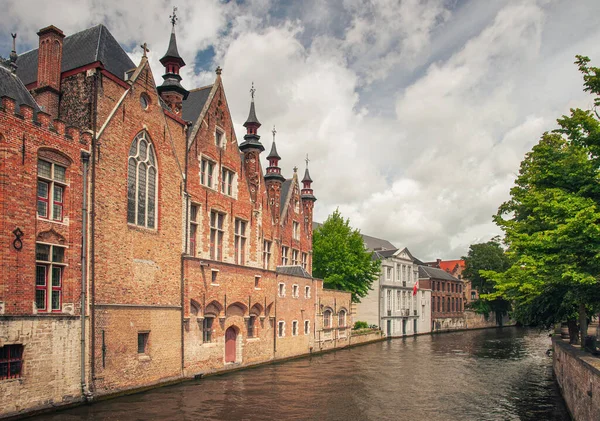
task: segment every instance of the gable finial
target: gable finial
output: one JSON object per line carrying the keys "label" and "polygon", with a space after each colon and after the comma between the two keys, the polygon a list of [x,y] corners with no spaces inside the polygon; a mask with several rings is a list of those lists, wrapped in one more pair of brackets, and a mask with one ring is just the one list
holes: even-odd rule
{"label": "gable finial", "polygon": [[219,66],[217,66],[216,71],[215,71],[218,76],[220,76],[222,72],[222,68]]}
{"label": "gable finial", "polygon": [[273,138],[273,142],[275,142],[275,136],[277,132],[274,124],[273,127],[272,132]]}
{"label": "gable finial", "polygon": [[254,82],[252,81],[251,89],[250,90],[252,102],[254,100],[254,96],[256,89],[254,87]]}
{"label": "gable finial", "polygon": [[173,29],[178,20],[178,18],[176,14],[177,10],[178,10],[176,6],[173,6],[173,10],[172,15],[169,16],[170,19],[173,27]]}
{"label": "gable finial", "polygon": [[295,165],[293,169],[294,173],[297,173],[298,167],[296,166]]}
{"label": "gable finial", "polygon": [[146,42],[143,42],[145,43],[139,46],[143,49],[143,57],[146,57],[147,59],[147,52],[151,51],[149,50]]}

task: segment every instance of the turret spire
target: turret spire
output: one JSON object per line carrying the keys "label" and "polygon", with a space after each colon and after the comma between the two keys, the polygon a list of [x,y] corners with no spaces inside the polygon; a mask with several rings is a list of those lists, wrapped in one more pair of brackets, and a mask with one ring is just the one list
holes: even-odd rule
{"label": "turret spire", "polygon": [[187,97],[189,93],[180,83],[182,78],[179,74],[180,68],[186,65],[178,51],[175,30],[175,26],[178,20],[176,13],[178,8],[173,6],[173,13],[169,16],[172,27],[168,48],[166,54],[159,60],[165,67],[165,73],[163,76],[164,82],[157,89],[162,98],[175,113],[180,113],[184,101]]}
{"label": "turret spire", "polygon": [[256,116],[255,105],[254,99],[256,90],[254,87],[253,81],[250,91],[251,97],[251,102],[250,109],[248,117],[246,121],[243,125],[246,127],[247,131],[246,135],[244,137],[244,141],[239,146],[240,150],[245,151],[250,148],[254,148],[259,149],[259,153],[260,152],[264,151],[264,147],[260,142],[260,137],[257,133],[258,129],[261,125]]}
{"label": "turret spire", "polygon": [[14,74],[16,72],[17,66],[16,62],[18,57],[16,51],[16,40],[17,34],[15,33],[11,33],[12,41],[12,50],[9,57],[10,59],[10,66]]}

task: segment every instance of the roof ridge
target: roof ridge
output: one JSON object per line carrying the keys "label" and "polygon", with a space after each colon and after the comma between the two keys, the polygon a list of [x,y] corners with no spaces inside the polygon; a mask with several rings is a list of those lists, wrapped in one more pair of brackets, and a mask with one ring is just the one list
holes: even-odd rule
{"label": "roof ridge", "polygon": [[207,85],[200,87],[188,90],[190,91],[188,92],[194,92],[210,88],[213,88],[211,87],[215,84],[209,84],[211,85]]}
{"label": "roof ridge", "polygon": [[[94,57],[95,61],[98,61],[98,58],[101,40],[102,38],[102,29],[105,27],[101,24],[100,24],[96,26],[100,26],[100,32],[99,30],[98,40]],[[94,27],[93,27],[89,29],[96,28]]]}

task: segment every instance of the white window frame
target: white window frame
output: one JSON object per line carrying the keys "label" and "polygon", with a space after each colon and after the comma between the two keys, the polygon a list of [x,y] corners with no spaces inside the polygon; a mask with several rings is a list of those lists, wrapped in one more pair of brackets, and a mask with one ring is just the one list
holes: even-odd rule
{"label": "white window frame", "polygon": [[292,336],[298,336],[298,322],[297,320],[293,320],[292,323]]}
{"label": "white window frame", "polygon": [[306,270],[308,270],[308,253],[304,252],[302,252],[302,257],[301,255],[302,263],[301,261],[302,267]]}
{"label": "white window frame", "polygon": [[292,221],[293,235],[293,239],[298,240],[300,239],[300,226],[299,222],[295,221]]}
{"label": "white window frame", "polygon": [[[224,130],[217,126],[215,129],[214,135],[215,145],[220,148],[225,148],[226,144],[227,144],[226,135]],[[219,137],[218,135],[220,135],[220,139]]]}
{"label": "white window frame", "polygon": [[288,265],[289,260],[288,256],[289,248],[288,246],[282,246],[281,251],[282,249],[282,266],[284,266]]}
{"label": "white window frame", "polygon": [[305,286],[305,298],[310,298],[311,294],[310,290],[310,286]]}
{"label": "white window frame", "polygon": [[216,162],[210,158],[205,156],[201,156],[200,163],[200,184],[204,186],[214,190],[217,183],[215,183],[215,170],[217,166]]}
{"label": "white window frame", "polygon": [[[67,167],[46,159],[38,158],[37,163],[37,177],[36,194],[38,206],[36,210],[37,217],[48,221],[62,223],[65,219],[65,210],[66,206],[65,195],[68,185],[66,180],[67,178]],[[40,199],[39,192],[39,183],[43,183],[47,185],[47,199],[41,201],[46,204],[46,215],[42,217],[39,213],[39,205]],[[59,218],[55,213],[54,206],[56,202],[54,196],[57,186],[62,188],[62,201],[58,202],[60,204],[61,214]],[[50,178],[40,174],[40,162],[50,165]],[[56,167],[62,168],[64,171],[64,180],[56,179]]]}
{"label": "white window frame", "polygon": [[[236,173],[232,170],[222,165],[221,169],[220,188],[220,192],[225,195],[229,197],[236,197],[236,191],[237,193],[236,185],[237,177]],[[230,183],[227,182],[227,178],[229,178]]]}
{"label": "white window frame", "polygon": [[309,320],[305,320],[304,323],[304,333],[305,335],[309,335],[310,333],[310,322]]}
{"label": "white window frame", "polygon": [[286,287],[285,283],[281,282],[279,283],[278,284],[278,296],[281,297],[285,297],[286,295]]}
{"label": "white window frame", "polygon": [[278,320],[278,327],[277,334],[279,338],[285,337],[285,321],[280,320],[279,322]]}
{"label": "white window frame", "polygon": [[292,249],[292,254],[291,261],[292,265],[296,266],[299,265],[300,261],[299,260],[299,250],[295,249]]}
{"label": "white window frame", "polygon": [[248,222],[244,220],[239,218],[235,218],[234,223],[234,260],[235,264],[242,265],[246,264],[246,246],[247,238],[246,231],[248,226]]}
{"label": "white window frame", "polygon": [[[35,287],[36,295],[35,300],[37,311],[41,313],[58,313],[62,312],[62,308],[64,288],[65,270],[68,265],[66,263],[66,253],[68,248],[64,246],[36,241],[35,246],[36,270]],[[48,246],[48,260],[38,259],[37,246]],[[37,290],[44,291],[45,295],[45,308],[37,308]],[[37,273],[38,267],[44,267],[44,285],[38,285],[37,280]],[[62,255],[63,261],[54,261],[54,248],[59,248],[63,249]],[[52,296],[54,291],[57,291],[59,299],[58,308],[55,310],[52,306]],[[59,269],[59,285],[54,285],[54,269]]]}
{"label": "white window frame", "polygon": [[299,288],[298,284],[293,284],[292,289],[292,297],[294,298],[298,298],[299,296]]}
{"label": "white window frame", "polygon": [[264,240],[263,243],[263,268],[269,270],[271,255],[272,241],[268,240]]}

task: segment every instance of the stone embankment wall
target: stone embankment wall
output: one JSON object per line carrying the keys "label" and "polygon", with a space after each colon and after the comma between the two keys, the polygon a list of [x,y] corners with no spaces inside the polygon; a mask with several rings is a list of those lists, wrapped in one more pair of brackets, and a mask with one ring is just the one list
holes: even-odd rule
{"label": "stone embankment wall", "polygon": [[349,345],[352,346],[372,342],[382,340],[384,337],[382,331],[378,330],[369,330],[371,331],[363,332],[359,331],[355,333],[354,331],[350,337]]}
{"label": "stone embankment wall", "polygon": [[553,346],[553,369],[563,397],[574,421],[600,421],[600,359],[573,346],[556,335],[552,338]]}
{"label": "stone embankment wall", "polygon": [[[489,316],[487,318],[483,315],[468,310],[464,312],[465,316],[465,329],[474,329],[495,327],[499,326],[496,320],[496,315],[494,312],[490,312]],[[502,326],[509,326],[514,324],[514,321],[509,319],[508,315],[504,315],[502,319]]]}
{"label": "stone embankment wall", "polygon": [[0,418],[13,415],[18,415],[35,410],[81,401],[80,364],[80,321],[78,317],[61,315],[44,317],[26,316],[0,316],[0,347],[13,344],[23,344],[22,369],[20,378],[5,379],[0,382]]}

